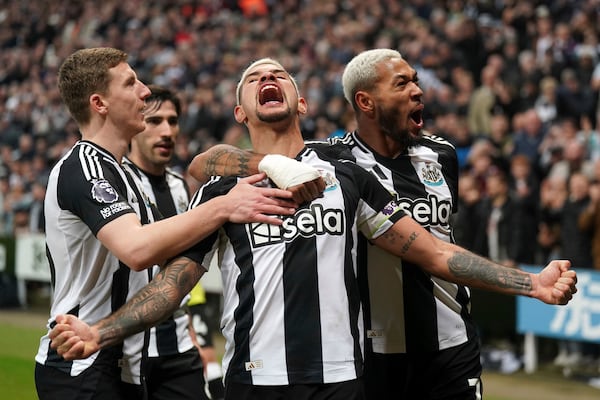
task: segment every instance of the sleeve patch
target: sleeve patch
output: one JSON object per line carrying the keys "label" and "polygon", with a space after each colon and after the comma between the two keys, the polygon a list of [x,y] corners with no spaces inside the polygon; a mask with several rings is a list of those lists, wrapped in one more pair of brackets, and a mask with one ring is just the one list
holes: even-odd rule
{"label": "sleeve patch", "polygon": [[91,194],[93,199],[100,203],[108,204],[113,203],[118,199],[118,195],[116,191],[107,180],[103,179],[93,179],[92,182]]}

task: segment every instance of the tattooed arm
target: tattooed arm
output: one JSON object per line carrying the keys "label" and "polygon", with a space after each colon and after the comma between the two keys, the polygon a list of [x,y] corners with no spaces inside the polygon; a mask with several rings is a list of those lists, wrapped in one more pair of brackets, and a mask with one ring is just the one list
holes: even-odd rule
{"label": "tattooed arm", "polygon": [[[266,155],[247,150],[242,150],[230,145],[220,144],[212,147],[206,151],[195,156],[188,168],[188,172],[196,179],[202,183],[206,183],[211,176],[235,176],[244,177],[262,172],[258,166]],[[320,196],[325,188],[325,183],[322,177],[303,179],[301,172],[294,169],[294,164],[306,165],[290,158],[287,165],[280,169],[274,168],[279,176],[285,176],[290,180],[295,180],[302,183],[284,188],[290,191],[295,202],[299,204],[311,201]],[[265,170],[270,178],[274,178],[269,172]]]}
{"label": "tattooed arm", "polygon": [[56,324],[49,334],[52,347],[67,360],[87,358],[100,349],[114,345],[121,342],[127,337],[157,324],[171,315],[180,305],[183,298],[199,280],[206,270],[199,264],[185,257],[179,257],[171,262],[154,277],[151,282],[134,295],[127,303],[114,313],[91,326],[72,315],[59,315],[56,319]]}
{"label": "tattooed arm", "polygon": [[406,260],[418,265],[426,272],[448,281],[482,289],[507,294],[529,296],[549,304],[566,304],[577,290],[576,285],[577,279],[575,271],[570,270],[570,262],[566,260],[557,260],[550,262],[539,274],[533,274],[504,266],[477,255],[459,246],[445,242],[436,238],[409,217],[403,217],[382,235],[375,239],[373,243],[386,250]]}
{"label": "tattooed arm", "polygon": [[188,172],[196,179],[202,183],[206,183],[211,176],[239,176],[241,177],[259,173],[258,166],[264,155],[248,150],[243,150],[233,146],[225,144],[218,144],[205,151],[195,156],[188,168]]}

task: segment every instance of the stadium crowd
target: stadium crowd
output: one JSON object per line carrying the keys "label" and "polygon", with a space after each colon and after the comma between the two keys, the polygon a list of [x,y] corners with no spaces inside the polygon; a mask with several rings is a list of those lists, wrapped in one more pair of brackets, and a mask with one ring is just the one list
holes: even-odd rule
{"label": "stadium crowd", "polygon": [[374,47],[397,48],[417,71],[424,94],[426,130],[450,140],[456,146],[461,170],[459,211],[454,220],[457,243],[507,265],[544,264],[551,258],[569,258],[576,268],[600,269],[600,140],[598,98],[600,90],[600,3],[596,0],[505,1],[465,0],[429,1],[295,0],[111,0],[91,2],[49,0],[16,2],[0,0],[0,236],[43,231],[42,205],[49,167],[80,137],[76,127],[61,102],[57,86],[57,70],[64,58],[78,48],[108,46],[125,50],[142,82],[167,86],[181,94],[183,106],[175,166],[183,173],[194,154],[218,142],[249,147],[248,136],[233,119],[237,75],[250,61],[266,56],[279,59],[300,83],[310,107],[301,124],[305,139],[324,138],[355,128],[352,110],[343,97],[340,78],[345,65],[357,52]]}

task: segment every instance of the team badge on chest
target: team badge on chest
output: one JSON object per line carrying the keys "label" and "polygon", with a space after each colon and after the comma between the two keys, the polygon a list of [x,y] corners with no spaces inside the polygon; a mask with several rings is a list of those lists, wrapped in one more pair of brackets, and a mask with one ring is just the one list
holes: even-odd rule
{"label": "team badge on chest", "polygon": [[423,183],[429,186],[439,186],[444,183],[443,176],[441,172],[434,164],[430,163],[426,163],[420,170],[421,179]]}

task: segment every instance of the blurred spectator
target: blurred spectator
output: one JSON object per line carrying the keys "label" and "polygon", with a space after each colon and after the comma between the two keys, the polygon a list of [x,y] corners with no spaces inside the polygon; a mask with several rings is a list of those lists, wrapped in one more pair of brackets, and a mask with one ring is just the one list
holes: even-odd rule
{"label": "blurred spectator", "polygon": [[480,223],[478,219],[477,209],[481,198],[481,192],[474,177],[466,171],[462,171],[459,177],[458,196],[458,211],[451,216],[451,222],[453,226],[453,230],[456,243],[470,250],[474,250],[476,238]]}
{"label": "blurred spectator", "polygon": [[513,150],[511,156],[524,155],[530,160],[533,167],[538,170],[540,163],[539,147],[543,140],[545,135],[545,130],[541,120],[534,107],[522,113],[515,116],[513,127],[515,131],[513,134]]}
{"label": "blurred spectator", "polygon": [[[571,260],[573,267],[581,269],[593,269],[592,246],[592,233],[588,230],[580,228],[580,217],[585,219],[585,212],[592,204],[590,197],[590,185],[588,177],[580,172],[574,172],[568,179],[568,196],[561,213],[560,228],[560,258]],[[578,341],[561,341],[559,343],[559,352],[553,363],[560,366],[574,366],[582,361],[583,357],[592,353],[594,349],[590,349],[588,345]]]}
{"label": "blurred spectator", "polygon": [[467,163],[467,167],[477,186],[483,195],[487,195],[487,187],[486,187],[488,175],[496,173],[498,169],[498,165],[496,164],[497,156],[494,146],[486,139],[479,139],[473,143],[468,154]]}
{"label": "blurred spectator", "polygon": [[579,214],[578,225],[579,229],[588,234],[591,235],[591,247],[592,265],[595,270],[600,271],[600,160],[595,162],[594,167],[594,180],[591,182],[589,190],[589,205]]}
{"label": "blurred spectator", "polygon": [[46,192],[46,187],[47,181],[44,179],[38,179],[33,182],[31,189],[32,200],[29,207],[29,214],[28,218],[29,226],[29,232],[36,233],[44,233],[45,229],[44,206],[44,199]]}
{"label": "blurred spectator", "polygon": [[548,76],[542,79],[539,84],[540,87],[539,94],[534,103],[534,108],[543,124],[547,126],[556,119],[557,115],[556,94],[558,83],[555,78]]}
{"label": "blurred spectator", "polygon": [[595,119],[595,107],[596,101],[588,84],[579,81],[575,71],[571,68],[567,68],[562,71],[560,79],[560,84],[557,90],[556,103],[558,118],[571,118],[576,121],[580,121],[581,117],[585,116],[589,118]]}
{"label": "blurred spectator", "polygon": [[580,216],[583,212],[590,204],[590,200],[589,193],[590,185],[588,177],[580,172],[575,172],[568,178],[568,196],[565,202],[561,213],[560,234],[560,258],[571,260],[573,266],[577,268],[592,268],[591,236],[588,231],[580,230],[578,222]]}
{"label": "blurred spectator", "polygon": [[535,249],[537,244],[536,240],[538,232],[539,218],[538,202],[539,196],[539,180],[537,174],[533,171],[530,160],[525,155],[517,155],[511,159],[508,180],[510,197],[514,202],[521,219],[523,247],[521,252],[518,253],[515,260],[519,263],[528,264],[534,264],[536,261],[536,253],[530,250]]}
{"label": "blurred spectator", "polygon": [[579,172],[584,174],[589,178],[593,177],[593,164],[590,160],[586,158],[586,151],[584,139],[577,135],[577,131],[572,121],[567,119],[560,125],[564,128],[562,131],[566,139],[564,143],[564,147],[562,153],[562,159],[554,164],[549,171],[549,176],[554,177],[559,177],[566,180],[574,173]]}
{"label": "blurred spectator", "polygon": [[538,262],[543,263],[554,258],[559,258],[560,234],[561,214],[568,195],[567,184],[566,178],[558,177],[547,177],[542,182],[540,188],[540,221],[537,238],[538,246]]}
{"label": "blurred spectator", "polygon": [[490,132],[491,118],[494,112],[503,112],[502,108],[502,104],[510,103],[510,94],[507,87],[500,78],[499,66],[491,64],[485,66],[481,72],[481,85],[475,89],[470,99],[468,115],[469,130],[476,135],[489,136]]}
{"label": "blurred spectator", "polygon": [[482,222],[476,238],[474,250],[479,254],[484,255],[495,261],[511,267],[516,267],[518,263],[524,262],[531,248],[527,246],[525,234],[526,223],[524,223],[522,210],[516,200],[511,196],[507,178],[504,172],[499,170],[486,176],[486,193],[479,205],[478,219]]}
{"label": "blurred spectator", "polygon": [[496,154],[503,160],[508,160],[513,150],[513,142],[510,133],[510,123],[508,117],[502,113],[497,113],[491,116],[490,131],[489,140],[496,150]]}

